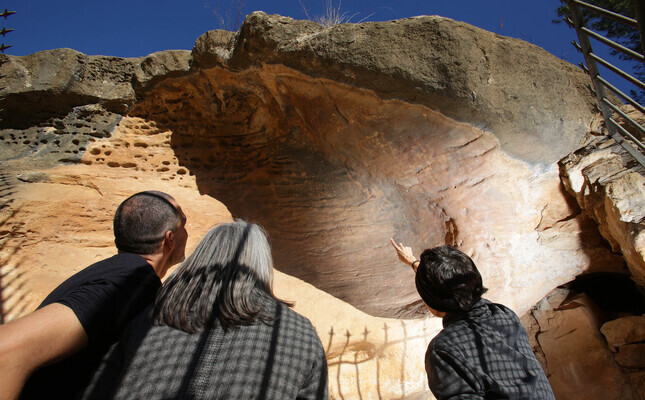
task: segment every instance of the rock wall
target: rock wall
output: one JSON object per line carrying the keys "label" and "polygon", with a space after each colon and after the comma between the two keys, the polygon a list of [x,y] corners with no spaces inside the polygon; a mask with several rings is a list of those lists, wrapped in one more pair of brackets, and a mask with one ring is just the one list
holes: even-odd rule
{"label": "rock wall", "polygon": [[547,374],[557,399],[573,400],[594,398],[613,399],[643,399],[645,395],[645,367],[642,342],[645,337],[645,316],[635,315],[613,317],[603,310],[587,295],[561,288],[555,290],[522,318],[534,350]]}
{"label": "rock wall", "polygon": [[[602,235],[611,245],[614,251],[622,253],[627,263],[631,276],[641,287],[645,287],[645,235],[643,231],[645,227],[645,169],[634,161],[615,141],[604,136],[596,139],[586,146],[571,154],[561,161],[562,180],[568,192],[575,196],[578,203],[597,224]],[[645,124],[645,115],[639,117],[633,116],[641,124]]]}
{"label": "rock wall", "polygon": [[[0,176],[1,215],[0,282],[2,289],[2,321],[10,320],[33,310],[46,295],[68,276],[92,263],[115,253],[111,228],[111,219],[118,204],[133,192],[155,188],[169,193],[177,199],[185,210],[189,237],[187,252],[191,251],[211,225],[231,220],[231,215],[223,204],[209,196],[199,194],[193,177],[175,172],[170,162],[168,171],[153,174],[148,170],[91,164],[87,158],[83,165],[63,166],[42,170],[19,173],[13,170]],[[311,319],[321,339],[328,359],[331,398],[395,399],[417,394],[426,397],[427,386],[422,355],[431,339],[441,328],[440,320],[433,318],[398,320],[372,317],[296,278],[276,271],[273,289],[280,298],[295,302],[295,310]],[[92,149],[121,149],[135,138],[141,140],[140,129],[148,129],[143,121],[126,117],[111,139],[99,140]],[[163,161],[172,161],[172,153],[163,154],[158,145],[168,140],[168,134],[161,133],[147,135],[148,150]],[[122,163],[134,163],[138,158],[117,158]]]}
{"label": "rock wall", "polygon": [[[237,34],[211,30],[198,39],[192,52],[170,51],[135,59],[83,55],[65,48],[21,57],[3,56],[0,137],[0,276],[3,321],[30,312],[51,289],[75,271],[114,252],[109,223],[118,202],[135,191],[154,188],[173,194],[188,213],[189,251],[211,225],[237,216],[261,223],[270,233],[278,274],[276,286],[280,296],[297,302],[296,309],[311,319],[323,340],[330,367],[331,398],[428,398],[422,355],[441,323],[428,317],[414,287],[412,271],[397,262],[388,238],[411,244],[415,252],[449,242],[472,256],[482,272],[491,300],[504,302],[523,315],[556,287],[583,273],[603,271],[633,274],[640,283],[643,275],[642,218],[620,199],[639,202],[641,184],[603,191],[608,196],[577,195],[576,175],[565,157],[578,157],[595,120],[583,72],[534,46],[440,17],[421,17],[381,23],[345,24],[326,29],[310,22],[256,13],[249,15]],[[587,198],[601,199],[605,212],[600,214]]]}
{"label": "rock wall", "polygon": [[234,215],[255,219],[269,228],[275,248],[277,264],[282,271],[301,278],[371,314],[382,316],[414,316],[420,305],[412,282],[392,265],[392,250],[386,238],[413,243],[416,251],[446,242],[456,245],[477,256],[493,297],[527,310],[553,288],[553,280],[544,276],[556,273],[563,284],[584,270],[622,268],[623,261],[610,252],[597,234],[594,223],[569,204],[561,188],[557,169],[537,170],[503,152],[495,134],[450,119],[424,106],[379,98],[374,93],[323,79],[314,79],[280,66],[266,66],[235,73],[218,67],[178,79],[166,81],[131,109],[130,114],[172,130],[172,145],[180,163],[195,175],[200,191],[223,201]]}

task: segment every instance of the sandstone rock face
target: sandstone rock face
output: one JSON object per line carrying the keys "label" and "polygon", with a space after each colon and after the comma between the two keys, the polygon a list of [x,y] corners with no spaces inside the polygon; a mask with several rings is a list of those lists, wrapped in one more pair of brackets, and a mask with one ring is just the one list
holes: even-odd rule
{"label": "sandstone rock face", "polygon": [[428,400],[434,399],[428,388],[424,364],[424,355],[429,342],[442,328],[440,319],[434,317],[412,320],[376,318],[361,312],[336,298],[332,297],[297,279],[283,274],[277,274],[275,288],[278,296],[295,301],[295,310],[311,319],[320,337],[326,352],[329,370],[329,389],[330,399],[405,399]]}
{"label": "sandstone rock face", "polygon": [[619,352],[615,355],[615,359],[618,364],[624,367],[631,368],[645,369],[645,344],[641,343],[638,344],[631,344],[620,347]]}
{"label": "sandstone rock face", "polygon": [[[320,79],[313,79],[282,67],[268,66],[235,73],[215,67],[181,79],[164,81],[129,113],[173,132],[172,144],[180,163],[194,174],[201,191],[223,201],[234,215],[256,220],[268,228],[272,238],[279,270],[301,278],[373,315],[388,316],[414,315],[420,304],[409,271],[394,262],[388,237],[413,244],[415,251],[446,243],[457,245],[476,256],[494,298],[526,309],[548,293],[555,281],[540,276],[558,271],[556,282],[565,283],[585,269],[621,269],[623,261],[609,252],[598,235],[594,224],[569,204],[560,189],[557,171],[536,171],[504,154],[494,134],[454,122],[423,106],[381,99],[370,92]],[[561,264],[570,265],[566,273]]]}
{"label": "sandstone rock face", "polygon": [[191,55],[192,66],[195,68],[207,68],[216,66],[220,67],[225,65],[229,57],[235,34],[232,32],[221,30],[213,30],[205,33],[197,39]]}
{"label": "sandstone rock face", "polygon": [[395,98],[424,105],[453,119],[493,131],[499,139],[503,150],[514,156],[532,163],[547,165],[560,159],[580,144],[587,131],[586,124],[590,117],[588,79],[575,68],[539,48],[519,40],[503,37],[451,19],[425,16],[394,21],[357,24],[343,24],[326,29],[315,23],[256,12],[248,16],[240,31],[228,65],[237,69],[270,64],[283,65],[313,77],[322,77],[372,90],[385,99]]}
{"label": "sandstone rock face", "polygon": [[631,316],[617,319],[606,323],[602,326],[601,331],[605,337],[609,345],[613,347],[619,347],[623,345],[632,343],[645,342],[645,316]]}
{"label": "sandstone rock face", "polygon": [[191,57],[189,52],[184,50],[169,50],[151,54],[143,58],[140,63],[135,66],[133,78],[133,86],[137,93],[155,85],[159,81],[169,78],[183,75],[188,72],[190,66],[189,64]]}
{"label": "sandstone rock face", "polygon": [[[8,74],[62,76],[47,88],[44,79],[36,78],[40,85],[11,83],[6,96],[16,115],[44,105],[27,101],[37,93],[49,93],[57,99],[67,99],[62,82],[92,105],[67,104],[72,111],[18,131],[13,120],[4,121],[2,137],[10,157],[27,157],[50,166],[57,161],[102,163],[112,168],[136,168],[157,173],[176,172],[176,176],[195,175],[198,190],[222,201],[236,217],[249,218],[266,226],[272,236],[277,267],[373,315],[399,317],[425,314],[407,269],[397,264],[388,242],[389,236],[412,245],[415,251],[450,242],[473,256],[482,270],[491,298],[525,312],[554,287],[585,271],[623,269],[623,260],[609,251],[593,224],[563,192],[554,161],[577,148],[590,120],[588,98],[577,92],[585,76],[563,62],[526,43],[497,36],[448,19],[429,16],[388,23],[351,24],[325,29],[314,23],[256,13],[248,17],[238,36],[212,31],[199,38],[189,63],[180,52],[162,52],[140,59],[95,58],[64,50],[51,53],[57,60],[66,54],[75,73],[64,70],[64,64],[46,61],[47,53],[11,58],[2,67]],[[144,135],[113,149],[93,146],[94,142],[109,135],[122,116],[113,104],[132,104],[127,115],[141,119],[140,125],[123,122],[118,131]],[[167,166],[148,151],[145,137],[152,132],[166,132],[174,159]],[[99,90],[106,82],[119,82],[104,94]],[[98,65],[107,65],[87,74],[85,64]],[[434,54],[412,60],[408,54]],[[556,103],[546,103],[557,91]]]}
{"label": "sandstone rock face", "polygon": [[4,102],[5,106],[1,115],[2,127],[23,129],[37,124],[52,117],[66,115],[72,107],[100,102],[111,111],[123,113],[134,103],[135,94],[130,81],[135,65],[135,60],[100,56],[88,56],[70,49],[58,49],[36,53],[23,57],[10,57],[2,66],[5,88],[2,94],[7,97]]}
{"label": "sandstone rock face", "polygon": [[0,263],[2,270],[0,285],[3,291],[2,302],[2,320],[11,319],[34,309],[51,290],[76,271],[92,263],[115,253],[111,223],[114,212],[119,203],[131,194],[141,190],[158,189],[173,195],[182,205],[186,204],[189,232],[192,237],[190,250],[211,225],[231,219],[230,214],[224,205],[197,192],[194,180],[178,164],[169,145],[169,133],[153,128],[143,121],[125,117],[108,138],[95,139],[77,164],[52,167],[34,165],[29,157],[5,161],[0,169]]}
{"label": "sandstone rock face", "polygon": [[627,371],[630,379],[633,390],[642,397],[645,380],[645,316],[638,316],[634,315],[620,318],[607,322],[601,327],[601,332],[605,337],[609,347],[614,353],[614,360]]}
{"label": "sandstone rock face", "polygon": [[[593,121],[584,73],[523,41],[505,38],[442,17],[422,17],[382,23],[346,24],[327,29],[310,22],[257,13],[248,17],[237,35],[214,30],[199,38],[192,52],[167,51],[136,59],[89,56],[64,48],[22,57],[4,57],[0,123],[0,281],[2,291],[2,321],[30,312],[52,288],[79,269],[114,252],[109,222],[118,203],[133,192],[150,188],[166,191],[176,197],[188,214],[189,252],[211,225],[239,216],[262,224],[269,232],[277,267],[276,290],[314,323],[325,347],[330,367],[331,398],[429,399],[423,361],[426,345],[441,327],[438,319],[428,317],[414,287],[412,270],[399,263],[389,244],[389,237],[411,245],[417,255],[426,247],[449,243],[471,255],[481,270],[490,300],[505,303],[522,315],[554,288],[582,273],[605,271],[643,276],[641,180],[624,169],[624,159],[608,157],[610,168],[593,170],[578,162],[581,151],[557,165],[558,160],[580,148]],[[539,358],[547,365],[571,365],[589,398],[612,398],[626,380],[620,373],[597,376],[575,366],[584,353],[576,350],[561,356],[579,340],[594,347],[603,343],[596,316],[578,306],[554,316],[549,307],[523,321],[540,333],[532,341]],[[618,368],[607,347],[583,365]],[[564,372],[548,368],[555,383],[565,384],[571,377]],[[609,187],[606,174],[626,181]],[[559,304],[564,296],[550,296],[548,303]],[[642,385],[642,379],[633,374],[634,385]]]}
{"label": "sandstone rock face", "polygon": [[71,49],[56,49],[36,53],[23,57],[3,56],[5,61],[2,66],[3,80],[4,109],[0,112],[0,127],[23,129],[37,125],[52,118],[67,115],[73,107],[91,104],[99,104],[109,111],[124,114],[134,102],[138,92],[159,80],[168,77],[180,75],[188,70],[190,51],[168,51],[156,53],[140,59],[135,58],[129,59],[101,56],[88,56]]}
{"label": "sandstone rock face", "polygon": [[602,235],[611,245],[614,250],[622,252],[634,281],[641,286],[645,286],[645,235],[642,230],[645,223],[645,177],[641,171],[626,168],[625,153],[613,140],[602,140],[598,143],[594,143],[567,157],[561,161],[563,182],[568,191],[576,196],[578,203],[596,222]]}
{"label": "sandstone rock face", "polygon": [[[616,399],[642,399],[645,374],[643,337],[639,331],[643,321],[641,316],[628,316],[605,322],[609,309],[601,310],[587,294],[579,294],[571,289],[557,288],[535,306],[531,311],[522,317],[522,322],[526,328],[533,350],[550,380],[557,399],[599,398]],[[605,301],[604,295],[593,294],[598,300]]]}
{"label": "sandstone rock face", "polygon": [[[188,253],[193,249],[207,230],[215,223],[231,221],[231,215],[221,203],[209,196],[199,194],[193,177],[181,173],[172,161],[172,152],[164,153],[164,146],[158,146],[168,139],[168,134],[156,133],[141,120],[126,118],[124,126],[116,130],[113,137],[97,141],[91,149],[117,150],[114,159],[121,165],[111,167],[92,158],[85,159],[83,164],[18,174],[0,174],[0,222],[0,249],[1,321],[6,321],[32,311],[48,293],[67,277],[90,264],[115,253],[111,228],[112,216],[120,201],[136,191],[154,189],[165,191],[177,199],[187,215]],[[329,362],[330,398],[362,399],[396,399],[420,394],[428,398],[423,356],[428,343],[441,328],[440,319],[397,320],[372,317],[296,278],[277,272],[273,286],[278,297],[295,302],[295,310],[311,319],[321,339]],[[147,140],[147,152],[155,154],[155,160],[143,160],[136,151],[128,157],[127,151],[118,150],[143,138]],[[146,168],[157,163],[168,170],[154,172]],[[147,135],[136,129],[148,131]]]}
{"label": "sandstone rock face", "polygon": [[633,398],[625,376],[614,360],[599,331],[601,318],[595,305],[584,297],[579,297],[559,310],[534,310],[533,315],[541,327],[537,339],[545,355],[545,361],[548,368],[548,377],[557,399],[620,399]]}

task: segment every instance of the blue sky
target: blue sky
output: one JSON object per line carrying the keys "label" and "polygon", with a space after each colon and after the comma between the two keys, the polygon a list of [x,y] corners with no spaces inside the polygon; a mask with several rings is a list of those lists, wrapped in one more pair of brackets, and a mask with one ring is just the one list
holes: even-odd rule
{"label": "blue sky", "polygon": [[[6,45],[13,45],[5,53],[13,55],[26,55],[42,50],[66,47],[91,55],[109,55],[123,57],[139,57],[158,51],[172,49],[191,49],[199,36],[209,30],[221,28],[213,9],[224,15],[229,8],[234,16],[237,0],[15,0],[5,0],[0,7],[18,12],[0,21],[6,29],[16,29],[1,39]],[[557,18],[555,10],[560,4],[559,0],[344,0],[331,0],[333,4],[352,17],[351,21],[383,21],[421,15],[439,15],[466,22],[492,32],[529,41],[559,57],[576,65],[584,59],[569,43],[578,37],[565,23],[553,24],[552,20]],[[243,15],[259,10],[300,19],[306,18],[303,5],[311,17],[323,14],[325,0],[243,0]]]}
{"label": "blue sky", "polygon": [[[67,47],[89,54],[111,55],[123,57],[136,57],[167,49],[192,49],[196,39],[206,31],[219,28],[218,21],[212,10],[225,11],[238,0],[185,0],[181,1],[159,0],[5,0],[1,6],[18,13],[0,21],[7,29],[16,29],[4,38],[4,43],[14,45],[5,53],[15,55],[26,55],[40,50]],[[555,10],[560,4],[559,0],[401,0],[394,1],[372,0],[344,0],[340,4],[342,10],[353,16],[352,21],[357,22],[364,18],[369,21],[383,21],[421,15],[440,15],[469,23],[492,32],[527,40],[566,60],[577,63],[581,58],[569,43],[576,35],[565,24],[555,25],[550,22],[555,16]],[[306,19],[301,3],[305,5],[310,16],[322,15],[325,0],[243,0],[243,15],[257,10],[284,15],[297,19]]]}

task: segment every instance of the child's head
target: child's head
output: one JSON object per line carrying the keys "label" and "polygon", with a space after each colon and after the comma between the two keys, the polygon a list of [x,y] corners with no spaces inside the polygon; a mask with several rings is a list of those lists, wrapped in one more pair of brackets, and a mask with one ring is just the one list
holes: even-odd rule
{"label": "child's head", "polygon": [[467,311],[476,303],[487,290],[482,283],[482,278],[473,261],[464,253],[448,245],[425,250],[421,255],[420,264],[417,270],[415,280],[417,289],[421,297],[428,306],[437,311],[448,313]]}

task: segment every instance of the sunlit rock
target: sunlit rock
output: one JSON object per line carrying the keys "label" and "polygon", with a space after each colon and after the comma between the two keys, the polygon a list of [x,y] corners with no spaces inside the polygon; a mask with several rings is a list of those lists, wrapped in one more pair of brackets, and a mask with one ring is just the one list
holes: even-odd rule
{"label": "sunlit rock", "polygon": [[645,177],[642,173],[625,168],[624,155],[619,152],[620,147],[612,140],[602,141],[599,145],[593,144],[569,156],[562,160],[563,182],[568,191],[573,194],[587,215],[591,216],[598,225],[598,229],[615,251],[623,254],[633,278],[641,287],[645,285],[645,236],[642,231],[645,220]]}
{"label": "sunlit rock", "polygon": [[601,331],[605,337],[609,345],[614,348],[633,343],[645,342],[645,316],[630,316],[621,318],[620,318],[607,322],[601,327]]}
{"label": "sunlit rock", "polygon": [[[110,228],[113,211],[121,200],[138,190],[157,189],[174,195],[188,214],[189,252],[211,225],[239,217],[258,222],[268,230],[278,271],[275,290],[315,324],[328,356],[331,398],[428,398],[423,361],[426,345],[441,327],[438,319],[429,317],[414,288],[412,271],[397,261],[388,238],[411,245],[415,252],[448,242],[472,256],[481,271],[491,300],[505,303],[522,315],[555,288],[586,272],[627,272],[643,284],[642,182],[609,143],[606,151],[583,147],[595,123],[587,75],[537,47],[441,17],[419,17],[396,21],[323,27],[311,22],[257,13],[249,16],[237,34],[213,31],[199,37],[192,52],[166,51],[135,59],[84,55],[65,48],[21,57],[3,56],[0,137],[0,279],[3,322],[31,311],[52,288],[79,269],[115,252]],[[530,331],[538,332],[532,344],[556,385],[572,382],[584,389],[591,381],[610,394],[623,389],[624,375],[594,373],[617,366],[607,348],[575,368],[584,352],[571,350],[580,339],[594,348],[602,342],[597,319],[581,306],[549,315],[564,296],[549,296],[551,307],[524,319]],[[574,366],[578,381],[557,365]],[[643,381],[635,372],[629,376],[637,387]]]}
{"label": "sunlit rock", "polygon": [[[568,64],[525,42],[500,36],[441,17],[420,17],[398,21],[323,28],[315,23],[256,13],[247,18],[237,37],[216,30],[200,37],[192,54],[194,62],[186,62],[186,52],[161,52],[139,59],[87,56],[66,49],[10,58],[1,68],[16,79],[8,85],[6,101],[13,119],[3,121],[2,140],[8,158],[28,159],[41,166],[69,162],[135,170],[178,178],[193,175],[199,191],[222,201],[234,216],[255,220],[267,228],[273,242],[277,267],[373,315],[391,317],[426,315],[411,280],[411,272],[396,262],[388,238],[411,244],[417,254],[425,248],[450,243],[472,255],[481,270],[491,298],[524,313],[554,287],[588,271],[624,269],[624,260],[609,250],[592,222],[562,188],[556,160],[578,148],[591,123],[590,98],[581,88],[586,76]],[[43,117],[26,129],[15,122],[35,113]],[[62,109],[47,119],[49,104]],[[164,137],[156,147],[147,142],[153,137]],[[47,84],[39,75],[60,77]],[[130,108],[126,116],[115,104]],[[163,158],[153,150],[165,146]],[[49,95],[34,103],[34,96]]]}
{"label": "sunlit rock", "polygon": [[545,356],[545,361],[548,366],[548,377],[557,398],[570,400],[595,398],[612,399],[631,398],[627,377],[616,363],[599,330],[601,317],[596,305],[583,295],[573,299],[566,305],[557,310],[534,310],[533,315],[539,324],[540,328],[537,339]]}

